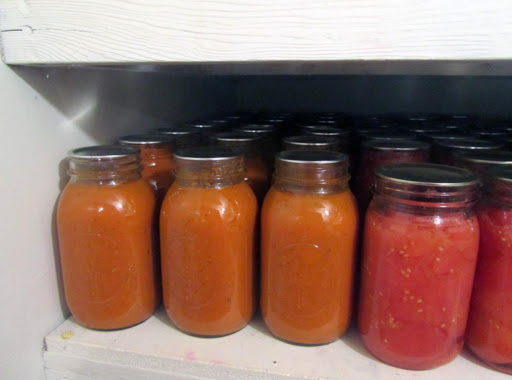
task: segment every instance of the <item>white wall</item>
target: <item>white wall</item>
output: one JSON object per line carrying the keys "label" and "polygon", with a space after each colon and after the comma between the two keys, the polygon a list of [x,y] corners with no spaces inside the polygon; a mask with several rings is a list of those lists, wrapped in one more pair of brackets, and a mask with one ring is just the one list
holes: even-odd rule
{"label": "white wall", "polygon": [[0,254],[0,361],[0,379],[40,379],[44,377],[41,357],[44,337],[63,321],[68,314],[63,296],[54,215],[59,192],[65,183],[65,166],[62,161],[70,149],[89,144],[114,142],[120,134],[157,127],[164,120],[182,120],[201,115],[231,111],[236,101],[235,92],[230,81],[217,78],[164,76],[155,73],[57,68],[9,67],[0,62],[0,124],[4,142],[0,151],[0,167],[2,175],[2,189],[0,193],[0,235],[2,244]]}
{"label": "white wall", "polygon": [[2,269],[0,279],[0,327],[0,374],[3,379],[34,379],[43,378],[41,354],[43,345],[43,337],[65,319],[67,310],[61,298],[58,276],[55,235],[53,225],[54,208],[59,192],[59,163],[71,146],[92,143],[91,139],[29,86],[8,67],[0,63],[0,123],[4,142],[0,151],[0,164],[2,176],[2,189],[0,199],[0,230],[2,246],[0,254],[0,265]]}

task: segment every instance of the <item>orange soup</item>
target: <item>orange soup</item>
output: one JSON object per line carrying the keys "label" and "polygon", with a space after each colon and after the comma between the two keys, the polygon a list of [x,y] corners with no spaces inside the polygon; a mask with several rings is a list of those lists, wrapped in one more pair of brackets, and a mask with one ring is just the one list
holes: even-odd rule
{"label": "orange soup", "polygon": [[[348,179],[346,168],[332,178],[326,179],[321,178],[341,164],[340,157],[347,157],[339,153],[327,152],[292,151],[279,153],[276,160],[276,182],[266,196],[261,214],[262,276],[262,287],[261,304],[264,320],[272,333],[283,340],[304,344],[322,344],[338,339],[345,331],[350,320],[354,260],[358,219],[355,200],[347,185]],[[296,178],[283,179],[279,170],[286,159],[294,159],[296,165],[316,165],[319,169],[303,178],[299,168],[295,173]],[[332,164],[315,163],[332,160]]]}
{"label": "orange soup", "polygon": [[[255,226],[257,203],[253,192],[244,179],[243,158],[222,148],[190,150],[177,157],[177,179],[167,194],[162,205],[160,220],[161,249],[164,304],[169,317],[178,328],[192,334],[208,336],[225,335],[243,328],[250,320],[254,311],[254,266]],[[195,171],[196,165],[203,166],[201,170]]]}
{"label": "orange soup", "polygon": [[[130,326],[145,320],[154,312],[158,299],[155,284],[154,258],[152,238],[152,225],[155,200],[150,186],[137,174],[137,170],[123,173],[82,171],[77,167],[73,169],[73,156],[71,162],[71,180],[66,186],[59,201],[57,218],[62,269],[66,299],[71,312],[78,321],[87,327],[99,329],[115,329]],[[93,152],[88,152],[83,150],[79,153],[97,157],[110,152],[107,147],[93,147]],[[120,154],[118,148],[113,148],[118,155],[127,154],[124,150],[134,151],[132,148],[122,147]],[[125,165],[139,166],[133,162]]]}

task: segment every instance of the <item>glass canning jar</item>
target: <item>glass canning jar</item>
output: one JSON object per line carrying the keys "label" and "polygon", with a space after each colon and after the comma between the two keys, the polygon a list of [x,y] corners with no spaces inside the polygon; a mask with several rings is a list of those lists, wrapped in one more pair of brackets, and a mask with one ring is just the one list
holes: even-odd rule
{"label": "glass canning jar", "polygon": [[455,154],[454,158],[455,162],[455,166],[463,167],[474,172],[479,176],[481,180],[485,182],[488,177],[489,170],[495,167],[512,167],[512,152],[503,150],[491,150],[493,151],[471,152],[466,152],[458,154]]}
{"label": "glass canning jar", "polygon": [[158,210],[167,191],[174,180],[174,170],[173,153],[175,149],[175,140],[171,135],[157,134],[140,134],[121,137],[119,140],[119,144],[135,147],[139,149],[142,162],[142,177],[147,180],[155,192],[156,196]]}
{"label": "glass canning jar", "polygon": [[271,176],[271,169],[264,157],[263,140],[260,136],[241,132],[225,132],[212,135],[211,139],[214,145],[222,147],[229,147],[238,151],[243,154],[246,172],[246,180],[253,190],[258,200],[259,204],[261,204],[270,186]]}
{"label": "glass canning jar", "polygon": [[486,195],[478,207],[477,213],[480,227],[480,246],[466,337],[468,348],[479,358],[490,367],[512,375],[512,168],[492,168],[486,184]]}
{"label": "glass canning jar", "polygon": [[348,186],[348,158],[344,154],[325,151],[283,151],[276,156],[275,182],[266,196],[261,213],[261,239],[262,271],[261,305],[263,317],[272,334],[281,339],[299,344],[324,344],[338,339],[344,332],[350,320],[354,262],[358,216],[355,200]]}
{"label": "glass canning jar", "polygon": [[498,150],[503,147],[503,144],[499,142],[480,139],[469,138],[465,139],[437,139],[433,140],[432,153],[432,160],[436,163],[446,165],[455,165],[455,155],[467,152]]}
{"label": "glass canning jar", "polygon": [[349,153],[350,139],[350,130],[346,129],[342,129],[333,127],[324,127],[313,127],[309,128],[307,127],[303,127],[303,132],[306,134],[316,136],[322,136],[330,138],[337,141],[339,147],[339,151],[347,154]]}
{"label": "glass canning jar", "polygon": [[371,199],[374,182],[374,172],[377,167],[384,164],[415,162],[428,162],[430,155],[430,145],[425,142],[410,140],[391,140],[387,141],[375,140],[368,140],[363,142],[359,159],[360,163],[357,174],[355,178],[355,193],[361,215],[364,216]]}
{"label": "glass canning jar", "polygon": [[119,329],[142,322],[152,314],[159,300],[158,289],[156,285],[156,271],[154,247],[154,220],[155,196],[149,184],[141,178],[140,156],[137,149],[123,146],[94,146],[73,150],[69,155],[70,180],[63,190],[58,205],[57,218],[60,252],[66,300],[72,315],[84,326],[96,329]]}
{"label": "glass canning jar", "polygon": [[280,149],[280,145],[279,134],[280,130],[274,125],[268,124],[246,124],[233,128],[234,131],[241,132],[257,136],[263,139],[263,146],[266,162],[271,166],[273,166],[275,156]]}
{"label": "glass canning jar", "polygon": [[167,135],[172,136],[175,142],[176,149],[181,149],[195,147],[199,146],[201,142],[201,134],[199,130],[195,128],[191,127],[183,126],[175,126],[167,128],[159,128],[154,133]]}
{"label": "glass canning jar", "polygon": [[254,311],[255,299],[255,237],[257,209],[256,197],[246,181],[243,156],[231,149],[211,147],[184,150],[175,154],[176,179],[167,194],[162,205],[160,217],[163,299],[168,316],[178,328],[187,333],[204,336],[217,336],[232,333],[247,325]]}
{"label": "glass canning jar", "polygon": [[358,327],[364,344],[368,351],[387,364],[408,369],[430,369],[447,363],[456,357],[462,349],[479,243],[479,227],[473,208],[478,195],[479,185],[475,174],[465,169],[431,164],[392,164],[380,166],[376,169],[375,193],[366,215],[363,245],[362,282],[360,293],[358,316]]}

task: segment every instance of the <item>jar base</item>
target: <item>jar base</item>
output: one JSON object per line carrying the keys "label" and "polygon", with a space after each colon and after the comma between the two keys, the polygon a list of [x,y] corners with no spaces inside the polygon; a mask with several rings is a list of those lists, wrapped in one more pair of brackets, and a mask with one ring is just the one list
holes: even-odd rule
{"label": "jar base", "polygon": [[430,360],[428,363],[427,360],[413,362],[413,360],[408,361],[406,360],[395,360],[389,359],[384,356],[377,353],[373,350],[369,348],[366,344],[363,339],[362,341],[365,348],[369,353],[380,361],[388,365],[398,368],[409,370],[421,371],[433,369],[440,367],[449,363],[455,359],[461,352],[462,348],[459,350],[443,357],[443,360],[439,359]]}
{"label": "jar base", "polygon": [[136,326],[143,323],[147,320],[153,315],[154,311],[147,316],[146,316],[141,320],[132,324],[129,324],[125,326],[117,327],[95,327],[85,323],[81,322],[80,320],[73,316],[77,323],[88,329],[98,331],[118,331],[128,329]]}
{"label": "jar base", "polygon": [[466,346],[467,351],[469,355],[473,358],[481,365],[493,370],[504,373],[510,375],[512,375],[512,361],[509,363],[493,363],[485,360],[477,355],[471,348]]}

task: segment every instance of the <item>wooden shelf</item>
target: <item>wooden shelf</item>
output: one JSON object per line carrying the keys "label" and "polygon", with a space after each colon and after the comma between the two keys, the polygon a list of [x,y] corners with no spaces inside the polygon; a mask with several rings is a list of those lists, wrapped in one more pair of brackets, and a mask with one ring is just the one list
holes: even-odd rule
{"label": "wooden shelf", "polygon": [[177,0],[74,0],[70,1],[48,0],[18,1],[0,0],[0,36],[3,60],[9,64],[134,64],[138,63],[191,65],[208,63],[206,72],[224,71],[225,64],[231,73],[246,72],[289,74],[402,74],[450,74],[506,75],[512,73],[512,9],[506,1],[490,2],[474,0],[464,2],[439,0],[423,1],[393,0],[388,1],[368,0],[309,1],[293,0],[226,0],[220,1],[190,0],[185,2]]}
{"label": "wooden shelf", "polygon": [[384,364],[371,357],[363,347],[355,330],[351,329],[343,338],[328,345],[309,347],[293,345],[279,341],[271,336],[260,317],[255,318],[249,326],[234,334],[219,338],[201,338],[189,336],[178,331],[168,319],[164,310],[160,309],[149,319],[136,327],[115,331],[96,331],[83,328],[70,318],[46,337],[44,357],[46,378],[50,380],[66,378],[70,380],[79,379],[179,379],[248,379],[280,379],[284,380],[303,379],[383,380],[392,379],[436,379],[465,380],[472,377],[481,380],[509,379],[507,375],[490,370],[476,363],[472,357],[465,353],[447,365],[430,371],[411,371],[398,369]]}

